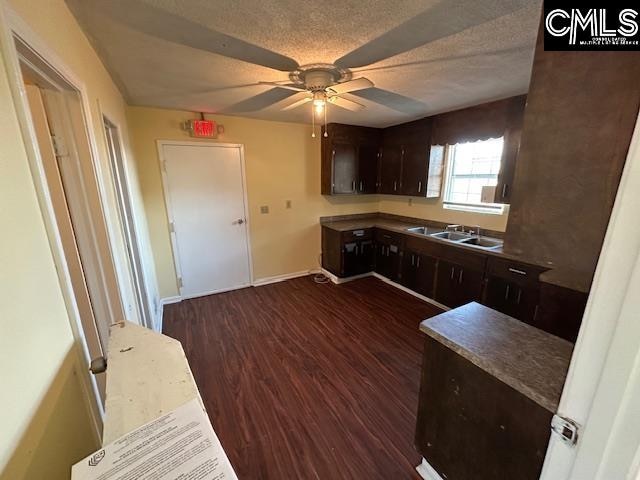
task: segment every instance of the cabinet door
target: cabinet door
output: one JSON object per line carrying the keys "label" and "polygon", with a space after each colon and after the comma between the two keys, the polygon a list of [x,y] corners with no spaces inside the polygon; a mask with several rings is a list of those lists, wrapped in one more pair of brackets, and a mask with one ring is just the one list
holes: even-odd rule
{"label": "cabinet door", "polygon": [[458,275],[459,267],[455,264],[439,259],[435,292],[435,300],[449,307],[455,307],[457,302],[457,296]]}
{"label": "cabinet door", "polygon": [[381,275],[393,281],[398,281],[400,270],[400,250],[398,246],[399,245],[379,243],[376,248],[375,263],[375,271]]}
{"label": "cabinet door", "polygon": [[365,194],[369,194],[376,193],[376,188],[378,172],[379,147],[374,145],[360,145],[358,152],[358,178],[357,185],[358,193]]}
{"label": "cabinet door", "polygon": [[504,134],[504,144],[500,170],[495,195],[495,202],[498,203],[510,204],[512,196],[512,186],[514,178],[516,166],[516,162],[519,151],[523,125],[524,112],[526,101],[526,96],[518,96],[509,100],[510,104],[509,109],[506,130]]}
{"label": "cabinet door", "polygon": [[400,180],[402,160],[402,147],[393,145],[391,146],[383,146],[381,150],[380,165],[380,174],[379,193],[388,194],[400,194]]}
{"label": "cabinet door", "polygon": [[403,256],[401,273],[401,284],[414,291],[429,298],[433,298],[434,291],[435,275],[437,260],[433,257],[415,252],[405,250]]}
{"label": "cabinet door", "polygon": [[436,301],[452,308],[460,306],[473,301],[481,301],[482,285],[484,273],[470,268],[461,266],[457,264],[439,260],[436,289]]}
{"label": "cabinet door", "polygon": [[334,143],[332,146],[333,182],[332,186],[334,194],[351,194],[356,193],[356,182],[358,174],[357,167],[356,149],[353,144],[343,143]]}
{"label": "cabinet door", "polygon": [[359,273],[358,244],[357,241],[343,244],[342,257],[342,275],[345,277],[356,275]]}
{"label": "cabinet door", "polygon": [[508,315],[538,327],[535,320],[536,309],[539,302],[539,289],[534,286],[527,286],[523,285],[497,277],[491,275],[487,282],[485,301],[486,305]]}
{"label": "cabinet door", "polygon": [[424,144],[407,145],[403,147],[402,164],[402,172],[401,193],[404,195],[419,196],[426,196],[428,168],[429,170],[429,146],[426,139]]}
{"label": "cabinet door", "polygon": [[416,254],[416,271],[417,269],[415,284],[413,290],[420,294],[433,299],[434,292],[435,276],[437,261],[437,259],[423,254]]}
{"label": "cabinet door", "polygon": [[456,301],[455,306],[460,306],[475,301],[479,302],[481,299],[484,275],[484,272],[474,270],[467,267],[458,267],[457,274]]}
{"label": "cabinet door", "polygon": [[357,269],[359,274],[366,273],[372,271],[373,267],[373,263],[374,249],[372,240],[365,240],[363,241],[359,241],[357,247],[358,261],[357,259],[358,265]]}

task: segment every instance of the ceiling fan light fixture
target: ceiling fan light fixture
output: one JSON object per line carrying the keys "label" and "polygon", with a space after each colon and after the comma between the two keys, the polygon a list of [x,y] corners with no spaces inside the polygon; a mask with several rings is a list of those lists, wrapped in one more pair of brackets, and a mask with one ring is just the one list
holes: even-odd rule
{"label": "ceiling fan light fixture", "polygon": [[313,93],[313,104],[315,113],[319,115],[323,113],[326,103],[326,94],[322,91],[317,91]]}

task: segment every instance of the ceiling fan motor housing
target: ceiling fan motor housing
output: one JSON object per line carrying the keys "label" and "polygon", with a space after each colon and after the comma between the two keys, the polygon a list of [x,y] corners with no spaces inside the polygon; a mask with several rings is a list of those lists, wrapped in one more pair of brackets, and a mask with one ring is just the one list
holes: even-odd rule
{"label": "ceiling fan motor housing", "polygon": [[318,91],[323,91],[328,87],[337,83],[351,79],[351,75],[348,70],[342,69],[330,64],[313,64],[311,65],[303,66],[291,73],[290,78],[295,83],[304,85],[309,90],[313,92]]}

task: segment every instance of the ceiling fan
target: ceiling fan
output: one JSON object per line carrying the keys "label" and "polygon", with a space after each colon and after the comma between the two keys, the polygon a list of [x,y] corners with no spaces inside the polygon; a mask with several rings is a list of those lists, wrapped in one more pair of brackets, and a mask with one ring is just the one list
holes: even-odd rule
{"label": "ceiling fan", "polygon": [[[288,73],[289,80],[277,82],[259,82],[252,84],[218,88],[214,91],[229,88],[252,87],[263,85],[273,88],[224,109],[223,113],[255,111],[289,100],[281,105],[281,110],[291,110],[311,102],[316,114],[326,113],[326,105],[333,105],[354,112],[364,109],[365,105],[354,100],[355,96],[396,109],[393,99],[413,100],[396,93],[377,88],[372,81],[364,77],[353,78],[352,69],[366,67],[386,59],[511,13],[527,6],[531,0],[452,0],[432,2],[426,10],[378,37],[342,56],[332,64],[320,63],[301,66],[292,58],[217,31],[158,6],[157,0],[65,0],[80,21],[96,12],[143,33],[175,43]],[[344,98],[345,93],[352,98]]]}

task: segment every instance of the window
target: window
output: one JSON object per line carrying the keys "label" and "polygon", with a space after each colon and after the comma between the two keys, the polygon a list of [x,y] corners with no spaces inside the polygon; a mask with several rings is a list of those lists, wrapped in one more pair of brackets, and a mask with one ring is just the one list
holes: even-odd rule
{"label": "window", "polygon": [[490,203],[483,203],[481,199],[482,186],[496,186],[500,169],[503,146],[503,137],[484,141],[457,144],[448,146],[448,163],[444,203],[445,208],[452,208],[485,212],[490,213],[502,213],[503,205]]}

